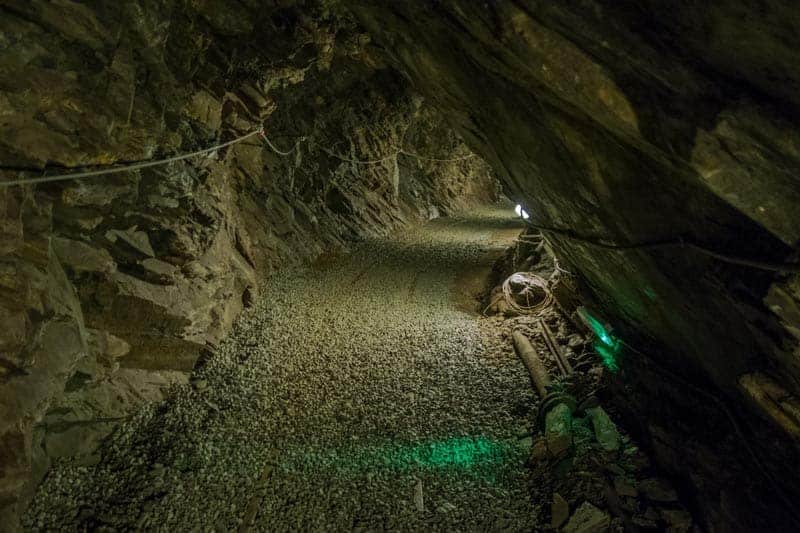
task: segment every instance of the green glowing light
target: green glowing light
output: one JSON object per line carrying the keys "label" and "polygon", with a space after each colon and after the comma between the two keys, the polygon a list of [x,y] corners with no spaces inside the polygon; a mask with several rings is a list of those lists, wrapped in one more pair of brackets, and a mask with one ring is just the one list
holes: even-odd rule
{"label": "green glowing light", "polygon": [[454,467],[470,467],[480,464],[493,463],[503,459],[506,449],[498,443],[479,436],[479,438],[453,438],[440,441],[433,441],[425,442],[415,446],[401,446],[387,450],[385,458],[387,465],[402,469],[413,465],[425,468]]}
{"label": "green glowing light", "polygon": [[615,372],[619,370],[619,357],[621,350],[621,342],[610,333],[602,322],[591,314],[583,307],[578,308],[578,314],[584,322],[593,332],[596,335],[597,339],[593,344],[594,349],[600,357],[603,363],[611,372]]}
{"label": "green glowing light", "polygon": [[596,318],[584,310],[581,314],[582,317],[598,338],[607,346],[613,346],[615,343],[613,338],[602,323]]}
{"label": "green glowing light", "polygon": [[364,473],[383,470],[396,471],[447,469],[456,469],[468,473],[474,470],[476,475],[480,475],[478,471],[491,467],[514,461],[514,457],[522,453],[514,441],[493,440],[482,436],[475,437],[455,437],[409,444],[400,444],[391,442],[383,443],[373,442],[333,449],[321,450],[300,449],[288,451],[284,467],[290,470],[312,471],[320,468],[334,471],[339,475],[360,475]]}
{"label": "green glowing light", "polygon": [[654,290],[650,287],[643,287],[643,291],[647,297],[651,300],[655,301],[657,299],[657,295]]}
{"label": "green glowing light", "polygon": [[615,341],[612,345],[607,344],[598,340],[593,345],[595,350],[600,357],[605,367],[613,373],[617,372],[619,369],[618,357],[620,352],[620,345],[619,341]]}

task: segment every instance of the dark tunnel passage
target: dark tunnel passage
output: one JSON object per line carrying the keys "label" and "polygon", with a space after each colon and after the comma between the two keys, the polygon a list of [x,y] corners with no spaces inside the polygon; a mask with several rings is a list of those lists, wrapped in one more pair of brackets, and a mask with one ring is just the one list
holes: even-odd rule
{"label": "dark tunnel passage", "polygon": [[792,472],[800,457],[800,262],[799,8],[787,0],[714,3],[592,0],[577,2],[496,1],[224,0],[0,1],[0,530],[310,531],[788,531],[800,528],[796,508],[800,482]]}

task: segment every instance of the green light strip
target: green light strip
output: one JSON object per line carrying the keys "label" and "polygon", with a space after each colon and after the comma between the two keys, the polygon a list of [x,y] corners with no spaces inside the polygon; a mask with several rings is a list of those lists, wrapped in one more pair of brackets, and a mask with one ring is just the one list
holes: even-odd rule
{"label": "green light strip", "polygon": [[484,437],[455,437],[432,441],[426,441],[416,444],[389,444],[356,446],[317,452],[310,450],[296,450],[294,454],[290,452],[284,467],[290,470],[302,470],[324,468],[351,475],[382,469],[397,471],[404,471],[414,469],[445,469],[449,468],[467,470],[506,463],[522,452],[513,440],[505,441],[494,440]]}
{"label": "green light strip", "polygon": [[619,357],[621,350],[621,342],[610,333],[602,322],[591,314],[585,307],[579,307],[578,312],[579,316],[592,331],[596,335],[597,339],[593,344],[594,349],[600,357],[604,365],[613,373],[619,371]]}
{"label": "green light strip", "polygon": [[594,349],[600,357],[605,367],[613,373],[617,372],[619,369],[618,357],[620,350],[620,343],[617,341],[612,347],[599,340],[593,344]]}

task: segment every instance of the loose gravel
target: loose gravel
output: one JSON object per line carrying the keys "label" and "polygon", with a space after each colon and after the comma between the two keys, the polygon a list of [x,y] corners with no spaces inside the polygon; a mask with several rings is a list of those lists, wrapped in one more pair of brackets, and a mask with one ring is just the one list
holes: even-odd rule
{"label": "loose gravel", "polygon": [[26,529],[138,529],[168,531],[227,531],[249,525],[262,531],[423,530],[531,530],[539,508],[530,499],[525,462],[529,454],[533,396],[526,372],[512,352],[501,355],[488,351],[476,316],[459,309],[454,295],[459,273],[484,265],[487,251],[496,244],[497,229],[508,228],[508,212],[484,208],[465,217],[440,219],[389,238],[364,241],[350,254],[303,270],[287,271],[268,279],[256,304],[240,317],[233,332],[195,373],[190,385],[174,386],[165,402],[145,406],[115,432],[104,448],[101,461],[95,466],[57,465],[42,484],[25,519]]}

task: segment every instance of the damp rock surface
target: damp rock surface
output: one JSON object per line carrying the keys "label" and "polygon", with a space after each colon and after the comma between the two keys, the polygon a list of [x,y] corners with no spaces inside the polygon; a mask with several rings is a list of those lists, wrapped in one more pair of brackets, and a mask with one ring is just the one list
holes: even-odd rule
{"label": "damp rock surface", "polygon": [[199,367],[189,384],[175,386],[164,402],[147,404],[115,432],[104,448],[99,463],[86,466],[67,462],[54,468],[38,491],[24,522],[29,529],[101,528],[162,530],[235,529],[243,524],[256,530],[530,530],[539,514],[529,497],[526,462],[530,441],[523,439],[530,423],[533,395],[524,368],[513,354],[489,355],[475,314],[458,308],[459,276],[467,269],[491,268],[491,255],[519,227],[506,207],[480,210],[467,216],[439,219],[389,239],[368,239],[350,255],[329,259],[309,268],[275,275],[265,283],[258,301],[236,323],[233,334]]}
{"label": "damp rock surface", "polygon": [[[497,199],[497,182],[489,168],[412,88],[377,58],[366,34],[345,14],[331,13],[329,1],[251,2],[92,2],[0,1],[0,106],[4,133],[0,143],[0,229],[0,450],[0,524],[3,530],[19,530],[19,518],[52,462],[67,457],[94,456],[96,444],[144,401],[153,401],[167,383],[186,376],[203,352],[217,346],[270,273],[306,263],[361,238],[384,235],[402,226]],[[155,166],[30,186],[6,186],[8,181],[123,166],[132,160],[159,164]],[[128,348],[108,352],[92,338],[116,338]],[[228,145],[184,160],[172,158],[221,145]],[[252,136],[263,126],[266,138]]]}

